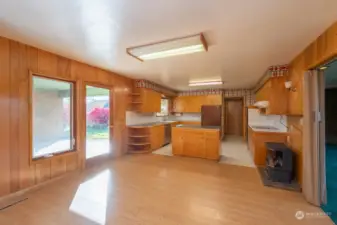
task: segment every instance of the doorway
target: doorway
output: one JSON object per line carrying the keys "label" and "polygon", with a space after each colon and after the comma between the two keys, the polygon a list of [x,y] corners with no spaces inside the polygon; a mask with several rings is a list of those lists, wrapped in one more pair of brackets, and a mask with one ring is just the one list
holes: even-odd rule
{"label": "doorway", "polygon": [[90,161],[97,158],[104,158],[110,156],[112,152],[111,146],[112,134],[111,130],[112,128],[112,101],[110,88],[100,86],[92,85],[86,85],[85,90],[86,102],[85,106],[86,114],[86,143],[85,148],[86,154],[86,160]]}
{"label": "doorway", "polygon": [[333,221],[337,224],[337,173],[336,175],[337,167],[337,116],[336,118],[337,112],[337,59],[328,64],[323,67],[324,69],[325,96],[324,103],[325,115],[323,117],[325,121],[325,134],[323,138],[325,138],[325,165],[326,187],[326,204],[322,206],[323,210],[328,213]]}
{"label": "doorway", "polygon": [[225,99],[225,135],[243,136],[243,100],[241,99]]}
{"label": "doorway", "polygon": [[242,166],[255,167],[253,159],[251,155],[244,137],[245,137],[246,122],[245,115],[244,98],[241,97],[237,98],[224,98],[224,120],[223,124],[224,130],[224,138],[221,145],[221,154],[220,163]]}

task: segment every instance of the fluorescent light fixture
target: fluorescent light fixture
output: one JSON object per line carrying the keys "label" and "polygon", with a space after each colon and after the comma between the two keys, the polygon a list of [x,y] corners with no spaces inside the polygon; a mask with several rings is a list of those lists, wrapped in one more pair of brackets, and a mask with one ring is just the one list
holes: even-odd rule
{"label": "fluorescent light fixture", "polygon": [[328,68],[327,66],[322,66],[324,67],[320,67],[320,70],[324,70]]}
{"label": "fluorescent light fixture", "polygon": [[178,38],[174,39],[156,43],[140,46],[136,47],[128,48],[126,50],[128,54],[142,61],[150,60],[168,57],[189,54],[199,52],[204,52],[208,50],[208,46],[202,33],[188,37]]}
{"label": "fluorescent light fixture", "polygon": [[210,81],[208,82],[191,82],[190,81],[189,86],[201,86],[216,85],[221,85],[225,82],[221,81]]}

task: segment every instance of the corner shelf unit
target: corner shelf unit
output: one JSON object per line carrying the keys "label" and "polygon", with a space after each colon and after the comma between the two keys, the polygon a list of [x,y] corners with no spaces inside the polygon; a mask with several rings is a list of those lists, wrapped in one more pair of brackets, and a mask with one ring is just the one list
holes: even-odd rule
{"label": "corner shelf unit", "polygon": [[139,126],[135,126],[133,127],[128,127],[128,153],[133,154],[151,153],[151,148],[150,131],[149,127],[143,126],[145,127]]}

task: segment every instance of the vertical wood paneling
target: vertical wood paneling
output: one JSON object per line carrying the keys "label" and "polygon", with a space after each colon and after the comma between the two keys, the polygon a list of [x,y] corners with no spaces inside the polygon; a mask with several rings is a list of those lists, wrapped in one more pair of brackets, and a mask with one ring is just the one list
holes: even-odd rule
{"label": "vertical wood paneling", "polygon": [[35,180],[36,184],[38,184],[48,180],[51,178],[51,164],[50,160],[43,160],[38,163],[35,164]]}
{"label": "vertical wood paneling", "polygon": [[56,157],[51,159],[51,178],[53,178],[61,175],[65,173],[66,171],[66,157]]}
{"label": "vertical wood paneling", "polygon": [[59,77],[66,78],[70,79],[71,77],[71,60],[67,59],[63,57],[58,57],[57,66],[57,74]]}
{"label": "vertical wood paneling", "polygon": [[58,66],[57,67],[58,61],[58,57],[55,55],[46,51],[38,50],[38,71],[36,71],[36,72],[47,75],[57,76],[57,72]]}
{"label": "vertical wood paneling", "polygon": [[10,42],[6,39],[0,38],[0,111],[1,109],[0,118],[0,124],[1,122],[0,131],[0,144],[1,142],[0,151],[0,196],[5,195],[10,193],[10,152],[9,154],[10,146],[10,92],[10,73],[9,69],[10,63]]}
{"label": "vertical wood paneling", "polygon": [[20,182],[19,177],[20,168],[19,159],[20,152],[19,151],[19,125],[20,119],[19,110],[19,91],[20,75],[21,71],[20,66],[20,43],[12,41],[10,43],[10,155],[11,161],[10,159],[11,167],[11,192],[19,191],[19,186]]}
{"label": "vertical wood paneling", "polygon": [[78,162],[77,155],[75,154],[71,154],[73,155],[69,155],[65,157],[66,163],[66,171],[68,172],[73,171],[77,169],[78,169]]}
{"label": "vertical wood paneling", "polygon": [[[1,111],[0,118],[0,140],[1,146],[0,151],[1,155],[0,160],[0,196],[23,189],[80,168],[84,168],[85,164],[85,154],[84,150],[85,144],[85,104],[85,82],[92,82],[109,86],[114,88],[112,94],[118,93],[114,99],[115,109],[113,118],[113,122],[118,125],[114,128],[114,147],[115,155],[122,155],[125,151],[126,138],[125,115],[126,109],[128,105],[128,98],[132,85],[132,80],[118,75],[41,50],[13,41],[0,37],[0,107]],[[76,99],[75,103],[77,110],[75,117],[78,121],[76,128],[77,152],[67,154],[54,158],[41,160],[30,162],[31,141],[29,136],[30,132],[29,121],[31,116],[29,113],[29,101],[30,95],[29,78],[30,80],[29,71],[56,78],[71,79],[76,83],[75,88]]]}
{"label": "vertical wood paneling", "polygon": [[29,110],[28,112],[29,103],[28,99],[29,93],[29,78],[28,74],[31,61],[29,61],[29,48],[25,45],[19,43],[19,74],[16,75],[19,81],[17,84],[18,90],[18,113],[19,117],[18,130],[18,135],[19,169],[19,189],[27,188],[28,187],[34,185],[34,168],[29,166],[29,159],[30,155],[29,153],[30,149],[29,130]]}

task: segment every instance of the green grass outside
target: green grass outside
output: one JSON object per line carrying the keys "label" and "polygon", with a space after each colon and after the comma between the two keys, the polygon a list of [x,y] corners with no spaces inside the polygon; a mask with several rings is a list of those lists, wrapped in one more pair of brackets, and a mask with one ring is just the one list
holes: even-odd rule
{"label": "green grass outside", "polygon": [[87,139],[109,139],[109,133],[108,128],[101,128],[87,127],[87,131],[86,133]]}

